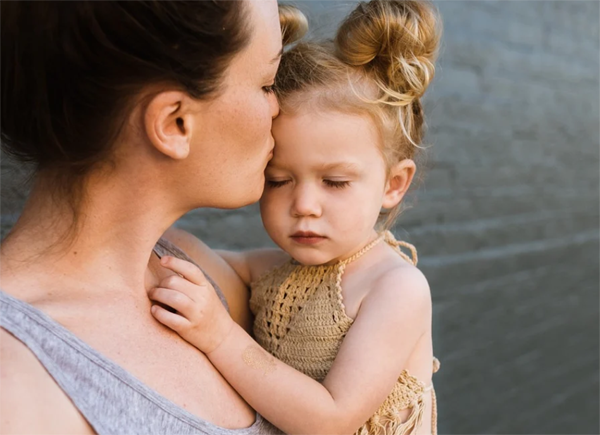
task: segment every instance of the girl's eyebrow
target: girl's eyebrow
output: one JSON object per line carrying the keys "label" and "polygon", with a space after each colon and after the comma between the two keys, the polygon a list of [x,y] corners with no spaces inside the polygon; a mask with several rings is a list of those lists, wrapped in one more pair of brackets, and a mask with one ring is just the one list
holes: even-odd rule
{"label": "girl's eyebrow", "polygon": [[[314,170],[318,172],[323,172],[339,170],[344,172],[356,175],[362,172],[360,167],[356,163],[350,162],[335,162],[331,163],[327,163],[319,164],[314,167]],[[270,162],[267,167],[267,169],[278,170],[288,170],[290,166],[283,164],[285,165],[279,165],[275,163]]]}
{"label": "girl's eyebrow", "polygon": [[348,172],[356,174],[361,173],[360,168],[357,164],[350,162],[336,162],[324,164],[317,166],[317,170],[324,172],[334,170],[341,170],[345,172]]}
{"label": "girl's eyebrow", "polygon": [[266,169],[285,169],[285,166],[277,165],[279,164],[272,162],[274,161],[270,161],[267,166]]}

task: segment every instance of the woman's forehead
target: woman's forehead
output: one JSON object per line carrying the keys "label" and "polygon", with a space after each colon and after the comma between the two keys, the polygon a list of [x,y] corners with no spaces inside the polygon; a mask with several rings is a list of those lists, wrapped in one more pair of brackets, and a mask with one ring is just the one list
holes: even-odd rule
{"label": "woman's forehead", "polygon": [[251,0],[248,2],[249,14],[249,19],[251,28],[250,41],[247,50],[249,56],[255,63],[262,64],[272,64],[278,62],[282,49],[282,40],[277,3],[275,0]]}

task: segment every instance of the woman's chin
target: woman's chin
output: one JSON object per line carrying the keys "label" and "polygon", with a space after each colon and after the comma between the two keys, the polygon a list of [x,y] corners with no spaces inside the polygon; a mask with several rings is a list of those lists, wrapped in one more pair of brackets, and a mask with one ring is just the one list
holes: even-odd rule
{"label": "woman's chin", "polygon": [[236,195],[237,196],[223,194],[222,198],[223,202],[218,205],[212,205],[216,208],[229,209],[235,209],[240,208],[251,205],[258,202],[261,197],[263,192],[264,184],[261,184],[259,188],[249,192],[244,192],[244,194]]}

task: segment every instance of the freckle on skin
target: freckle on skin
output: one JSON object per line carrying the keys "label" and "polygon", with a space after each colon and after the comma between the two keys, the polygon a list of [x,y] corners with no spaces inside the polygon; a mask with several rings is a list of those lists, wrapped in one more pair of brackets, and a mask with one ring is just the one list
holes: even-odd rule
{"label": "freckle on skin", "polygon": [[276,366],[274,358],[263,349],[256,345],[250,345],[243,351],[242,358],[247,365],[253,368],[260,369],[263,373],[263,375],[273,372],[275,370]]}

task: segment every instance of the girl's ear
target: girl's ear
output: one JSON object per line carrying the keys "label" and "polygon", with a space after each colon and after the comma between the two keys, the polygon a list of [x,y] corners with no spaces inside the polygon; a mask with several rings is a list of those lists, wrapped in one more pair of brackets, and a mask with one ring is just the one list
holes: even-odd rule
{"label": "girl's ear", "polygon": [[191,108],[191,101],[185,93],[177,91],[170,91],[166,92],[162,92],[154,96],[146,108],[144,116],[144,125],[147,136],[154,147],[163,154],[173,159],[184,159],[188,156],[190,149],[191,134],[194,127],[194,119]]}
{"label": "girl's ear", "polygon": [[393,208],[400,203],[406,192],[410,186],[416,172],[416,166],[414,161],[410,159],[404,159],[392,167],[389,172],[389,176],[386,185],[382,206],[383,208],[388,209]]}

